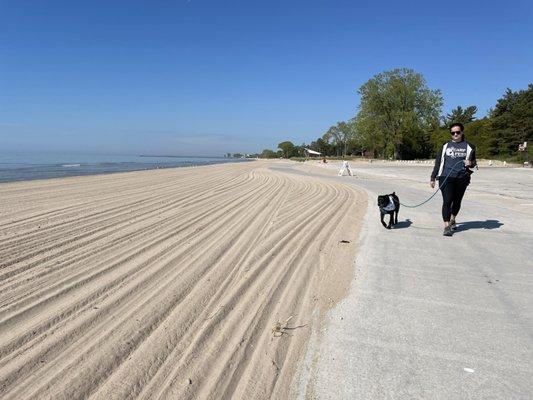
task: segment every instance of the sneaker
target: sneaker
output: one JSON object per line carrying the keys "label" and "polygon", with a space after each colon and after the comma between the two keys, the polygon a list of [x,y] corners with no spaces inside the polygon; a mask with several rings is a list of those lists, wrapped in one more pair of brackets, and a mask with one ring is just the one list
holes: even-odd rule
{"label": "sneaker", "polygon": [[450,221],[449,226],[452,231],[455,231],[457,228],[456,222],[454,221]]}
{"label": "sneaker", "polygon": [[444,228],[443,236],[452,236],[453,234],[452,230],[449,226]]}

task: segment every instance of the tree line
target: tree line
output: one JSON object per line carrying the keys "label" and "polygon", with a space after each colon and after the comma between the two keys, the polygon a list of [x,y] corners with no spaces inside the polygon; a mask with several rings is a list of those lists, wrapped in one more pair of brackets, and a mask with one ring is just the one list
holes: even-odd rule
{"label": "tree line", "polygon": [[528,148],[533,144],[533,84],[529,84],[527,89],[515,91],[507,90],[485,117],[477,118],[477,106],[471,105],[466,107],[458,106],[444,116],[442,112],[443,99],[441,90],[430,89],[422,75],[410,69],[403,68],[383,72],[374,76],[359,88],[360,102],[355,116],[347,121],[342,121],[330,127],[322,136],[307,144],[296,145],[290,141],[280,142],[276,150],[265,149],[260,153],[251,156],[265,158],[287,158],[304,156],[304,149],[311,149],[319,152],[326,156],[362,156],[376,158],[409,159],[432,158],[442,144],[449,139],[449,126],[456,121],[465,125],[465,134],[469,141],[477,145],[477,158],[517,157],[518,145],[529,141]]}

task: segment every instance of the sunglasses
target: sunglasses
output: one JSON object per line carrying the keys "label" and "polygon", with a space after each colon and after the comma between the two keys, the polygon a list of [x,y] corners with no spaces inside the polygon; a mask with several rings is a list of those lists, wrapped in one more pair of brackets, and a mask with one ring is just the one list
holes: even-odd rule
{"label": "sunglasses", "polygon": [[462,134],[462,131],[451,131],[450,134],[453,135],[458,135]]}

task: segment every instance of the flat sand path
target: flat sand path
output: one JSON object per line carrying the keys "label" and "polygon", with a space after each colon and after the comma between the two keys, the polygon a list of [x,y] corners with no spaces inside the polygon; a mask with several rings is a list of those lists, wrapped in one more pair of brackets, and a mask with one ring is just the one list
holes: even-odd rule
{"label": "flat sand path", "polygon": [[356,188],[311,177],[297,176],[268,168],[270,163],[256,162],[0,184],[0,399],[24,399],[43,398],[66,399],[245,398],[249,399],[288,398],[296,363],[302,356],[311,331],[321,324],[317,316],[343,296],[353,277],[358,226],[366,207],[366,196]]}

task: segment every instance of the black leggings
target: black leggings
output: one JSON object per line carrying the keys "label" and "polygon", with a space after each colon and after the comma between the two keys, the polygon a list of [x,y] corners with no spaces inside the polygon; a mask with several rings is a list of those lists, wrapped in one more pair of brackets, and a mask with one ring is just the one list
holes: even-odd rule
{"label": "black leggings", "polygon": [[448,178],[443,186],[441,181],[439,181],[439,186],[441,190],[443,198],[442,213],[443,221],[449,222],[451,215],[457,215],[461,206],[461,202],[467,187],[470,182],[470,177],[463,178]]}

